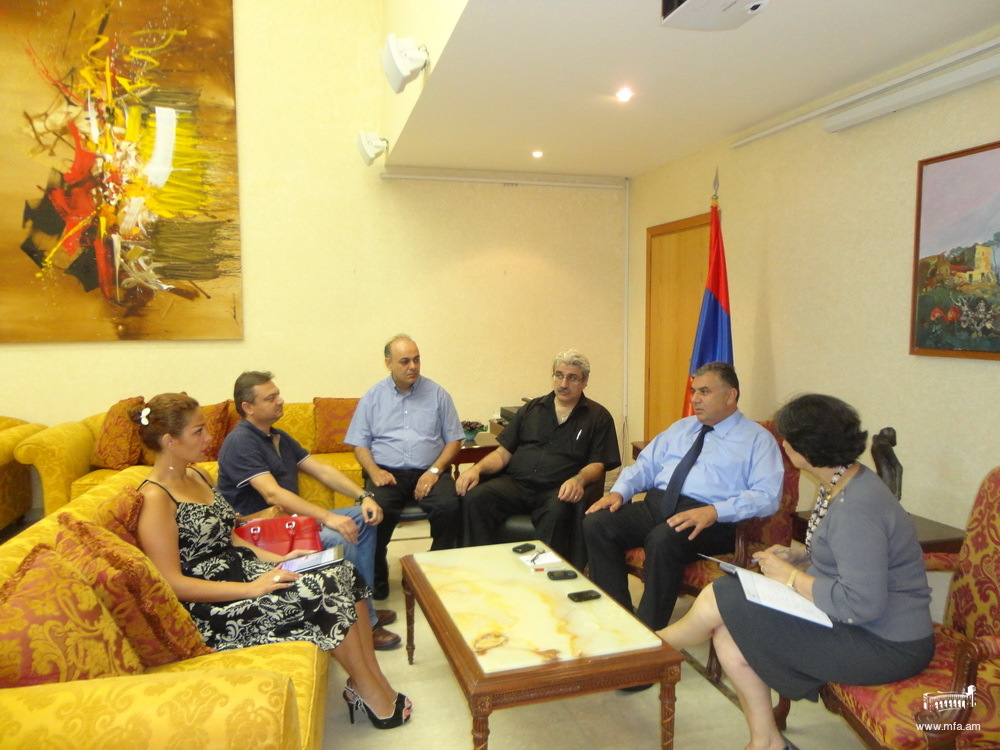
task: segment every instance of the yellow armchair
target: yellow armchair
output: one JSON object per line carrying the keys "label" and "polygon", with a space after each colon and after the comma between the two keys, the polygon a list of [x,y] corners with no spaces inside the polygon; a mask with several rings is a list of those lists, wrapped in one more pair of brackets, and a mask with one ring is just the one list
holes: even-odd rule
{"label": "yellow armchair", "polygon": [[30,472],[29,468],[15,461],[15,449],[24,440],[34,434],[45,429],[44,425],[7,417],[0,417],[0,528],[3,528],[23,517],[32,506],[32,493]]}

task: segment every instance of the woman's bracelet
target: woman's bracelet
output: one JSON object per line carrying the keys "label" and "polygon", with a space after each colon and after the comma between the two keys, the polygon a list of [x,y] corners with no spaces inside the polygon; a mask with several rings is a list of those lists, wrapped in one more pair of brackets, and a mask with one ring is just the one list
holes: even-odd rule
{"label": "woman's bracelet", "polygon": [[794,582],[800,570],[794,569],[791,575],[786,583],[786,585],[794,590]]}

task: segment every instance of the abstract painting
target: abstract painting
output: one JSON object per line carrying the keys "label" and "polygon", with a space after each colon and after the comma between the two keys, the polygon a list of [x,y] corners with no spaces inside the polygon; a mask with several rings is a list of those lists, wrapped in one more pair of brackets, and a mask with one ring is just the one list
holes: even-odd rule
{"label": "abstract painting", "polygon": [[920,161],[918,171],[918,190],[910,353],[919,355],[992,359],[1000,359],[1000,141]]}
{"label": "abstract painting", "polygon": [[243,338],[233,44],[232,0],[11,0],[0,5],[0,263],[0,342]]}

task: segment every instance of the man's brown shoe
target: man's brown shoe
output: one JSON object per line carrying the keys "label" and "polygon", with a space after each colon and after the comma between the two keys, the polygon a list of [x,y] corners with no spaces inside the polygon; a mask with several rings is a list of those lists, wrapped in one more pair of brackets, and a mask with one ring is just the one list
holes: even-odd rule
{"label": "man's brown shoe", "polygon": [[387,609],[376,609],[375,611],[377,619],[376,627],[381,627],[392,623],[397,620],[397,614],[395,611]]}
{"label": "man's brown shoe", "polygon": [[387,630],[383,627],[379,626],[372,631],[373,643],[374,649],[379,650],[389,650],[394,648],[400,644],[401,640],[400,636]]}

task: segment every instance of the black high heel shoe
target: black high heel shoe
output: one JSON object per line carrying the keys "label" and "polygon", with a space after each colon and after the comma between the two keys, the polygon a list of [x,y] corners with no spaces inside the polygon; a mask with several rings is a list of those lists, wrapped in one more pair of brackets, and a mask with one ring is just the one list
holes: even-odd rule
{"label": "black high heel shoe", "polygon": [[343,695],[345,701],[348,705],[350,721],[354,724],[354,715],[356,710],[365,714],[376,729],[388,729],[397,727],[409,720],[412,703],[405,695],[397,693],[394,705],[394,711],[391,716],[384,718],[378,717],[372,708],[366,704],[359,694],[350,687],[346,686]]}

